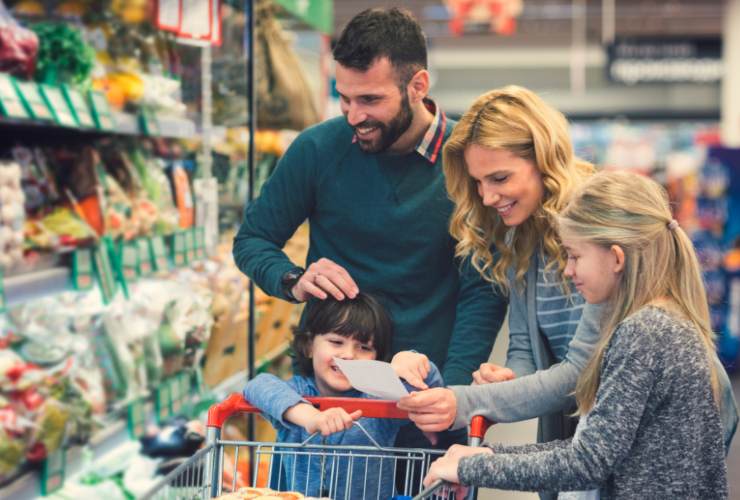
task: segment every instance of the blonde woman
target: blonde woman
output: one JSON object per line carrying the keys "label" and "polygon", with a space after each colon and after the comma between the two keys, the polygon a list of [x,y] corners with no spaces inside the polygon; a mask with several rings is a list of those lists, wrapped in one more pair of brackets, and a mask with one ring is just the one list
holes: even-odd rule
{"label": "blonde woman", "polygon": [[471,257],[476,269],[498,289],[508,293],[510,342],[505,368],[484,363],[474,375],[477,386],[454,386],[415,393],[401,400],[399,406],[409,411],[410,417],[424,432],[463,427],[472,415],[481,414],[496,422],[509,422],[541,417],[537,440],[546,441],[571,436],[576,422],[567,416],[575,409],[572,395],[579,373],[585,366],[598,338],[599,308],[585,305],[580,293],[565,284],[562,273],[566,265],[566,258],[554,227],[554,219],[574,192],[594,170],[592,166],[574,156],[566,118],[532,92],[520,87],[510,86],[481,95],[459,121],[444,148],[444,167],[448,191],[455,205],[449,229],[458,242],[456,250],[458,256]]}
{"label": "blonde woman", "polygon": [[441,478],[458,484],[522,490],[540,489],[562,491],[596,489],[567,494],[581,498],[726,498],[728,494],[721,419],[719,410],[720,376],[701,271],[691,241],[671,216],[666,192],[652,180],[629,173],[600,173],[591,178],[558,219],[560,236],[568,255],[565,272],[588,303],[606,304],[601,337],[592,358],[578,380],[576,398],[581,419],[572,440],[514,447],[493,446],[481,448],[454,446],[430,468],[425,484]]}

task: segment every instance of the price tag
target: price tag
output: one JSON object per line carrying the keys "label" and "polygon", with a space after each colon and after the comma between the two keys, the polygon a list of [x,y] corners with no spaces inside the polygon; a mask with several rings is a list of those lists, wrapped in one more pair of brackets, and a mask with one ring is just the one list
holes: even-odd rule
{"label": "price tag", "polygon": [[140,400],[137,400],[129,404],[127,414],[127,423],[129,434],[132,439],[137,439],[145,434],[146,418],[144,403]]}
{"label": "price tag", "polygon": [[195,232],[195,239],[196,253],[198,258],[202,259],[206,258],[205,228],[201,226],[202,227],[196,227]]}
{"label": "price tag", "polygon": [[115,128],[116,124],[109,106],[108,100],[102,92],[96,91],[89,91],[89,100],[97,127],[103,130],[111,130]]}
{"label": "price tag", "polygon": [[40,92],[39,87],[35,82],[26,82],[15,80],[16,87],[31,117],[35,119],[44,120],[55,120],[52,112],[47,105],[45,100]]}
{"label": "price tag", "polygon": [[134,243],[127,243],[123,245],[121,259],[122,269],[124,278],[129,282],[136,280],[139,275],[139,251],[138,246]]}
{"label": "price tag", "polygon": [[94,251],[94,267],[99,286],[104,303],[107,304],[112,300],[117,290],[117,285],[113,269],[107,247],[103,242]]}
{"label": "price tag", "polygon": [[14,118],[29,118],[29,114],[23,103],[21,98],[16,89],[13,77],[7,74],[0,73],[0,111],[3,115]]}
{"label": "price tag", "polygon": [[164,422],[171,414],[170,407],[170,403],[169,384],[162,384],[155,390],[155,410],[158,423]]}
{"label": "price tag", "polygon": [[78,123],[71,110],[60,88],[52,85],[41,84],[40,87],[42,95],[49,109],[51,110],[55,120],[61,125],[72,127],[77,127]]}
{"label": "price tag", "polygon": [[92,287],[94,278],[92,249],[77,249],[73,254],[72,277],[73,285],[76,290],[87,290]]}
{"label": "price tag", "polygon": [[80,126],[84,127],[95,128],[95,123],[92,114],[86,100],[80,91],[63,84],[62,88],[65,98],[75,117]]}
{"label": "price tag", "polygon": [[163,237],[159,236],[151,238],[151,250],[153,257],[156,271],[160,272],[167,271],[169,267],[168,263],[167,250]]}
{"label": "price tag", "polygon": [[139,114],[139,123],[142,133],[148,136],[161,136],[161,127],[156,115],[150,108],[143,107]]}
{"label": "price tag", "polygon": [[150,241],[146,238],[139,238],[136,243],[139,256],[139,276],[150,276],[153,272],[154,268],[152,255]]}
{"label": "price tag", "polygon": [[42,464],[41,479],[41,486],[42,496],[46,496],[60,489],[64,484],[66,465],[66,451],[62,445],[60,448],[46,458]]}
{"label": "price tag", "polygon": [[184,232],[178,232],[173,235],[172,255],[173,261],[176,266],[184,266],[187,262],[187,245]]}

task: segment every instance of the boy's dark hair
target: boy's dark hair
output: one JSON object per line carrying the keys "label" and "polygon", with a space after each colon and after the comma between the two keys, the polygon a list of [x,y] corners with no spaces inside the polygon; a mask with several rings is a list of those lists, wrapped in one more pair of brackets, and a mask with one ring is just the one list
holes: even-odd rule
{"label": "boy's dark hair", "polygon": [[420,25],[408,11],[397,8],[386,9],[372,8],[364,11],[352,18],[342,31],[333,49],[333,57],[340,65],[365,72],[379,57],[387,57],[397,73],[399,86],[405,87],[417,71],[427,68],[427,51],[425,37]]}
{"label": "boy's dark hair", "polygon": [[330,298],[323,300],[311,299],[306,306],[306,312],[302,325],[295,329],[292,345],[296,365],[303,376],[313,376],[313,365],[309,353],[313,339],[318,335],[333,333],[352,338],[364,343],[371,343],[377,354],[376,359],[386,361],[390,359],[393,326],[391,318],[385,307],[373,297],[364,293],[360,293],[353,299],[347,298],[341,301]]}

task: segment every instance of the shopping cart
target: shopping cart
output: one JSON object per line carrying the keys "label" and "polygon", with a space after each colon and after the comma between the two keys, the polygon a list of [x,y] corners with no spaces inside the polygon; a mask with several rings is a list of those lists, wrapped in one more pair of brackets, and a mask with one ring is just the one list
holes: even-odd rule
{"label": "shopping cart", "polygon": [[[326,445],[317,433],[302,443],[285,443],[249,441],[232,441],[221,439],[222,425],[233,415],[239,413],[259,413],[259,409],[251,405],[239,394],[233,393],[225,400],[212,406],[208,412],[206,446],[160,480],[142,499],[183,500],[208,499],[239,489],[237,466],[240,454],[248,453],[250,468],[247,482],[249,487],[268,487],[278,490],[299,492],[307,496],[326,497],[337,500],[409,498],[423,489],[422,481],[432,461],[442,454],[443,450],[382,447],[366,432],[370,446]],[[397,408],[395,402],[354,398],[308,397],[308,401],[322,411],[334,407],[344,408],[348,413],[361,409],[363,417],[397,419],[407,419],[407,413]],[[480,444],[489,424],[483,417],[473,417],[469,433],[469,444],[474,447]],[[234,453],[234,470],[225,470],[224,459],[227,448]],[[427,498],[455,498],[444,495],[436,488]]]}

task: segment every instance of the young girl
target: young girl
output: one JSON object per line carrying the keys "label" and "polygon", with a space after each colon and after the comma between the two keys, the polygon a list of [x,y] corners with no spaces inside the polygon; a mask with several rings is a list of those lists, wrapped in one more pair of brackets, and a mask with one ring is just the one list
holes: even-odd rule
{"label": "young girl", "polygon": [[569,256],[565,272],[588,303],[605,303],[602,336],[592,358],[577,381],[576,397],[581,418],[573,440],[509,447],[495,445],[485,448],[454,447],[433,465],[424,481],[428,484],[439,478],[458,484],[522,490],[585,491],[567,494],[572,498],[680,498],[727,498],[728,490],[718,400],[717,368],[714,362],[714,344],[700,268],[691,242],[671,215],[665,190],[649,179],[629,173],[600,173],[588,181],[559,217],[559,233]]}
{"label": "young girl", "polygon": [[[384,307],[368,294],[360,293],[353,299],[338,301],[331,298],[309,302],[303,326],[295,333],[293,348],[299,373],[286,382],[272,375],[262,373],[247,383],[244,392],[245,399],[257,407],[278,431],[277,441],[283,443],[303,443],[314,433],[319,432],[326,439],[314,439],[310,444],[372,446],[366,434],[352,423],[358,420],[364,430],[382,447],[392,447],[403,420],[362,418],[360,410],[349,414],[341,408],[320,411],[306,401],[303,396],[369,397],[353,389],[335,363],[333,358],[389,360],[393,324]],[[394,461],[376,458],[328,459],[322,464],[321,456],[291,453],[285,448],[278,481],[274,472],[271,486],[276,489],[298,491],[310,496],[325,496],[345,498],[390,498],[393,493]],[[406,381],[408,390],[442,385],[441,375],[434,364],[423,354],[403,350],[392,357],[391,364],[398,375]]]}

